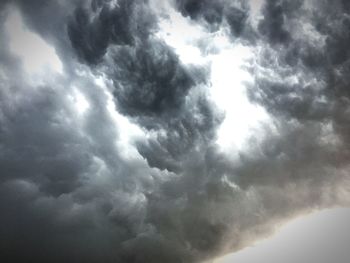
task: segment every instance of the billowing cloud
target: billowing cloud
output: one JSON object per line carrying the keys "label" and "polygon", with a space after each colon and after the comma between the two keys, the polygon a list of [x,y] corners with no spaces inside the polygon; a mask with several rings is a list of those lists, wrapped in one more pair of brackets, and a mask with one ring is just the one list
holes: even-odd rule
{"label": "billowing cloud", "polygon": [[75,49],[79,57],[90,63],[97,63],[105,54],[110,43],[117,45],[133,45],[138,41],[142,41],[148,38],[151,32],[155,22],[152,14],[144,1],[133,1],[92,1],[91,7],[80,6],[75,9],[74,14],[68,25],[68,32],[72,45]]}
{"label": "billowing cloud", "polygon": [[[265,0],[253,18],[252,6],[243,1],[169,1],[169,5],[162,5],[156,0],[115,1],[111,0],[75,1],[18,1],[1,2],[0,23],[0,122],[0,259],[7,262],[203,262],[224,253],[242,248],[273,231],[275,225],[307,211],[338,205],[349,205],[349,132],[348,123],[349,101],[348,82],[349,6],[343,1],[320,1]],[[226,116],[210,92],[217,87],[212,81],[211,63],[214,56],[220,56],[220,48],[235,48],[239,42],[254,53],[245,66],[254,81],[245,84],[251,104],[264,108],[269,118],[258,126],[241,148],[223,151],[218,143],[218,131]],[[25,30],[52,47],[62,64],[62,70],[57,71],[45,66],[34,74],[23,69],[23,57],[11,47],[11,34],[20,34],[9,21],[14,12],[19,12]],[[215,47],[217,53],[203,52],[202,63],[184,63],[178,50],[161,37],[161,21],[172,19],[171,12],[181,16],[191,26],[200,27],[203,36],[185,43],[200,49],[204,42]],[[231,69],[233,77],[237,77],[233,62],[225,66]],[[239,103],[233,99],[239,112]]]}
{"label": "billowing cloud", "polygon": [[249,6],[247,2],[241,1],[228,1],[224,0],[214,1],[180,0],[176,0],[176,5],[184,16],[187,16],[195,20],[200,20],[211,26],[215,30],[219,29],[223,23],[227,23],[232,33],[236,36],[240,35],[244,29],[247,24],[247,20],[249,12]]}

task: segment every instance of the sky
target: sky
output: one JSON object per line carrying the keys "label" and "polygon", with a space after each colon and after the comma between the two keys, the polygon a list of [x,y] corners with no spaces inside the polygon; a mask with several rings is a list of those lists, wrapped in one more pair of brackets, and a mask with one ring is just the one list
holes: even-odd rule
{"label": "sky", "polygon": [[[350,191],[350,127],[350,95],[349,90],[350,52],[350,4],[343,0],[99,0],[1,0],[0,8],[0,262],[165,263],[242,262],[318,262],[322,259],[331,258],[328,262],[346,263],[349,238],[346,223],[349,219]],[[301,247],[297,239],[302,239],[306,245]]]}
{"label": "sky", "polygon": [[334,209],[326,210],[301,217],[291,221],[284,225],[279,227],[275,234],[270,238],[258,241],[257,243],[242,250],[236,253],[231,254],[214,261],[216,263],[247,263],[270,262],[303,263],[314,262],[323,263],[332,262],[345,263],[349,261],[350,254],[349,249],[350,234],[347,230],[350,217],[350,208],[336,208]]}

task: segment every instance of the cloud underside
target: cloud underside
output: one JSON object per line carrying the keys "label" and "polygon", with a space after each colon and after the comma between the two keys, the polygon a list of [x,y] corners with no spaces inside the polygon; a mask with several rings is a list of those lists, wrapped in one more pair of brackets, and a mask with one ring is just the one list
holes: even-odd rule
{"label": "cloud underside", "polygon": [[[349,80],[350,6],[346,1],[286,0],[265,0],[258,15],[252,16],[252,6],[245,1],[173,0],[161,11],[157,11],[158,0],[131,0],[54,1],[17,1],[0,2],[0,128],[0,259],[5,262],[169,262],[203,262],[224,253],[242,248],[273,231],[275,224],[311,210],[349,204],[349,120],[350,104]],[[247,70],[255,79],[247,88],[251,103],[264,107],[272,120],[250,137],[244,148],[230,153],[222,151],[216,142],[217,132],[225,117],[210,96],[210,65],[184,64],[174,48],[158,35],[161,19],[169,19],[169,11],[174,10],[194,26],[199,26],[208,34],[225,33],[233,46],[238,43],[248,46],[255,55]],[[18,10],[27,28],[53,46],[63,65],[63,74],[46,71],[39,81],[25,72],[20,58],[12,52],[9,34],[5,23],[13,10]],[[78,93],[89,105],[79,113]],[[133,129],[137,130],[135,137],[131,135]],[[126,133],[130,138],[125,142]]]}

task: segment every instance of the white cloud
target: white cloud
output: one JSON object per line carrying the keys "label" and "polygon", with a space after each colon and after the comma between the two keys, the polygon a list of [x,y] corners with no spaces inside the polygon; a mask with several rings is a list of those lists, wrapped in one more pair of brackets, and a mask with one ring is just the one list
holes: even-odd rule
{"label": "white cloud", "polygon": [[252,104],[247,97],[246,88],[246,83],[253,83],[253,78],[244,68],[245,63],[251,58],[252,54],[250,49],[239,44],[233,44],[230,48],[223,50],[217,55],[213,56],[211,81],[212,83],[212,95],[218,106],[224,110],[226,114],[225,119],[218,131],[218,138],[217,143],[225,150],[229,150],[233,148],[240,149],[252,133],[253,129],[258,127],[260,122],[268,120],[268,116],[265,110],[260,106]]}

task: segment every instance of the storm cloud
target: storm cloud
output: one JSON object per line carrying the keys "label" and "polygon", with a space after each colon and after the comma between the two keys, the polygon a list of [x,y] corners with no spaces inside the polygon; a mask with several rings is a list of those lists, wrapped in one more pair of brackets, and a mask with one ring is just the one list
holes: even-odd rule
{"label": "storm cloud", "polygon": [[[225,253],[239,250],[272,233],[278,224],[304,213],[324,208],[349,205],[349,126],[350,94],[348,90],[349,79],[350,7],[345,1],[305,1],[271,0],[263,1],[259,10],[253,11],[255,2],[217,0],[219,1],[169,0],[163,6],[158,0],[26,1],[0,2],[0,259],[5,262],[154,262],[205,262]],[[203,36],[189,43],[200,51],[204,40],[213,45],[217,36],[224,36],[233,49],[237,43],[247,46],[253,55],[245,67],[254,80],[245,86],[251,104],[264,108],[270,119],[253,132],[240,149],[224,150],[216,143],[226,115],[210,93],[215,87],[212,78],[211,63],[185,63],[177,49],[159,35],[163,21],[171,21],[173,12],[191,26],[200,28]],[[62,71],[46,65],[36,73],[27,72],[22,58],[14,49],[10,36],[17,35],[26,51],[26,41],[13,23],[20,17],[25,30],[44,40],[53,50],[62,65]],[[208,61],[221,50],[219,44],[215,53],[201,54]],[[37,55],[33,60],[48,54],[37,53],[34,46],[28,53]],[[237,121],[230,129],[235,130],[241,124]],[[242,115],[249,114],[235,105]],[[234,61],[227,68],[233,70]]]}
{"label": "storm cloud", "polygon": [[235,37],[239,36],[245,32],[243,31],[249,31],[250,26],[248,22],[247,22],[249,14],[249,3],[242,1],[228,1],[224,0],[214,1],[180,0],[176,0],[176,5],[182,14],[187,17],[205,24],[205,26],[209,27],[211,31],[215,31],[220,29],[222,25],[226,23],[229,27],[230,31]]}

